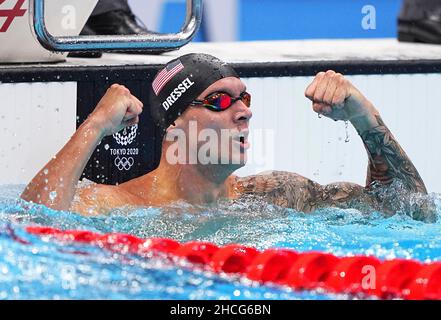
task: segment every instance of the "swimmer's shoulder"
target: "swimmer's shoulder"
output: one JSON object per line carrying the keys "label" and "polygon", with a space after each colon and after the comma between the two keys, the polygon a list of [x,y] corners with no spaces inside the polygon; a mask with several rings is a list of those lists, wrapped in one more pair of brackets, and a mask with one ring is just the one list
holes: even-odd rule
{"label": "swimmer's shoulder", "polygon": [[336,207],[345,208],[354,206],[354,203],[364,203],[368,205],[375,205],[375,199],[369,194],[365,188],[357,184],[348,182],[340,182],[322,185],[307,178],[299,174],[283,171],[269,171],[259,174],[241,178],[236,177],[235,190],[241,194],[253,194],[262,196],[266,201],[283,207],[292,208],[299,211],[308,212],[324,207]]}
{"label": "swimmer's shoulder", "polygon": [[234,188],[237,193],[242,194],[250,194],[262,196],[269,202],[278,205],[295,209],[304,212],[308,212],[316,208],[317,204],[315,202],[316,194],[321,186],[317,183],[299,174],[285,171],[273,171],[264,172],[254,175],[243,177],[234,176]]}
{"label": "swimmer's shoulder", "polygon": [[288,184],[293,186],[302,187],[309,185],[315,186],[319,186],[318,184],[307,178],[299,174],[291,172],[283,171],[270,170],[254,175],[243,177],[234,176],[234,181],[235,185],[241,192],[246,193],[265,193],[280,189],[285,188]]}
{"label": "swimmer's shoulder", "polygon": [[85,215],[92,215],[105,214],[113,209],[129,205],[134,204],[133,195],[128,192],[119,186],[99,184],[94,183],[87,186],[78,188],[71,207],[72,211]]}

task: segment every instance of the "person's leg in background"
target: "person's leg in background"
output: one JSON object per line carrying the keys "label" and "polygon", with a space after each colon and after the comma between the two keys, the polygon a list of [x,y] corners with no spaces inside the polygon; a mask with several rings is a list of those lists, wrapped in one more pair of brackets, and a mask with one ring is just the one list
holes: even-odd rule
{"label": "person's leg in background", "polygon": [[115,0],[117,1],[111,0],[99,0],[91,15],[91,16],[95,16],[112,11],[119,10],[130,11],[130,7],[127,1],[128,0]]}
{"label": "person's leg in background", "polygon": [[441,0],[403,0],[401,9],[398,20],[398,41],[412,42],[429,43],[441,44]]}
{"label": "person's leg in background", "polygon": [[[127,0],[99,0],[92,13],[81,32],[81,35],[119,35],[142,34],[148,33],[150,31],[144,26],[139,24],[128,3]],[[99,58],[102,56],[102,52],[71,52],[68,57],[91,58]]]}
{"label": "person's leg in background", "polygon": [[143,34],[149,32],[145,26],[139,24],[128,3],[127,0],[99,0],[91,16],[86,24],[86,28],[89,28],[93,34],[106,35],[118,35]]}

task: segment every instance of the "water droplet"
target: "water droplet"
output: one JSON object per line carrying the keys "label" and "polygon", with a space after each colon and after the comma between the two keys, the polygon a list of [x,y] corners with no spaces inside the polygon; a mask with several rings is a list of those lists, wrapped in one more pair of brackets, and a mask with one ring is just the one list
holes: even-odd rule
{"label": "water droplet", "polygon": [[43,171],[46,176],[49,172],[49,170],[48,169],[44,169]]}
{"label": "water droplet", "polygon": [[350,141],[349,138],[348,126],[348,122],[346,119],[345,124],[345,131],[346,135],[345,142],[346,143]]}
{"label": "water droplet", "polygon": [[49,197],[51,201],[54,201],[55,200],[57,196],[57,192],[55,191],[53,191],[49,193]]}

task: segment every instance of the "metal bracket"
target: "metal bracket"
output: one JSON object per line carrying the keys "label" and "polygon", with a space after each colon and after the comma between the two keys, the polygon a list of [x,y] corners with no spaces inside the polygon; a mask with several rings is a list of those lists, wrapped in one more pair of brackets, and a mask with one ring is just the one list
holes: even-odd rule
{"label": "metal bracket", "polygon": [[44,0],[30,0],[30,8],[34,31],[37,38],[43,47],[51,51],[67,52],[84,51],[133,51],[147,51],[151,52],[158,51],[166,51],[180,48],[192,40],[200,26],[202,17],[202,0],[187,0],[187,7],[186,20],[185,24],[179,33],[161,34],[119,35],[74,36],[66,36],[56,37],[50,34],[47,29],[44,18],[45,6]]}

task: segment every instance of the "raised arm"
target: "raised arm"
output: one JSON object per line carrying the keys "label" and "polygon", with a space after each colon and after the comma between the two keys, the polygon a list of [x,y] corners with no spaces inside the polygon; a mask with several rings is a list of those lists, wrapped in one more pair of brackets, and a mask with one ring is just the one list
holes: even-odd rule
{"label": "raised arm", "polygon": [[57,210],[68,210],[75,194],[77,184],[86,164],[98,143],[106,136],[119,131],[125,127],[137,123],[139,120],[138,116],[142,111],[143,104],[135,97],[131,94],[129,90],[123,86],[114,84],[107,91],[94,110],[74,134],[69,141],[37,174],[27,186],[21,196],[25,200],[44,205]]}
{"label": "raised arm", "polygon": [[389,185],[395,180],[399,180],[408,191],[427,194],[424,183],[412,162],[382,120],[378,111],[351,83],[340,74],[333,71],[319,72],[304,94],[312,101],[314,111],[335,120],[347,120],[351,122],[359,134],[365,146],[369,159],[368,172],[366,182],[366,187],[370,187],[375,182],[385,185]]}
{"label": "raised arm", "polygon": [[[347,80],[342,75],[331,71],[319,73],[308,87],[305,94],[312,102],[313,111],[335,120],[346,120],[352,123],[362,139],[368,154],[369,161],[366,187],[354,183],[344,182],[333,183],[326,185],[321,185],[295,173],[273,171],[268,173],[236,179],[235,188],[239,194],[254,194],[262,196],[269,202],[282,206],[306,212],[325,207],[356,208],[364,212],[371,212],[375,209],[387,214],[394,214],[398,211],[403,210],[414,218],[432,222],[435,218],[435,207],[429,196],[424,196],[427,192],[423,181],[409,158],[381,119],[379,113],[369,101]],[[385,192],[384,186],[389,186],[395,181],[401,182],[405,194],[401,193],[397,194],[393,189]],[[416,193],[422,195],[415,198]]]}

